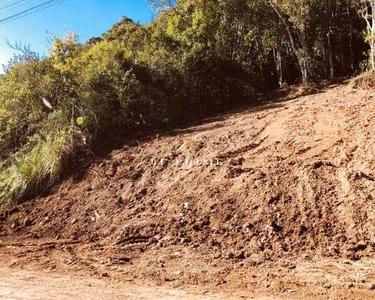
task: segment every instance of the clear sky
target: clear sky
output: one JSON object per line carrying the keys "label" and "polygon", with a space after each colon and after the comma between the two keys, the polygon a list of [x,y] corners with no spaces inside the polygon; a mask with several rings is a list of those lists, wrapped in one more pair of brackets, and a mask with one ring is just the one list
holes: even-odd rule
{"label": "clear sky", "polygon": [[[2,65],[8,61],[14,51],[7,46],[5,39],[9,39],[11,42],[20,41],[26,44],[30,44],[32,50],[43,54],[47,52],[47,32],[57,35],[61,35],[64,31],[73,31],[80,34],[82,43],[93,36],[99,36],[104,32],[111,28],[113,24],[121,19],[124,15],[142,24],[150,22],[154,16],[146,0],[66,0],[66,1],[42,11],[36,13],[2,25],[0,25],[0,71],[2,71]],[[21,0],[0,0],[0,20],[17,13],[47,1],[48,0],[34,0],[24,1],[26,4],[8,12],[3,12],[5,6],[19,2]]]}

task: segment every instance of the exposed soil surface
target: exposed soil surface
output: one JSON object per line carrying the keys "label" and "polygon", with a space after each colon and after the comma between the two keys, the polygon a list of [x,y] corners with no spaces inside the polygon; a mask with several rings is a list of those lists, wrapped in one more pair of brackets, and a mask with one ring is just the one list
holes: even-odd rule
{"label": "exposed soil surface", "polygon": [[[196,300],[222,300],[230,298],[235,299],[243,299],[243,297],[237,296],[231,293],[212,293],[201,288],[191,288],[187,291],[165,287],[161,287],[152,285],[125,283],[115,283],[108,280],[102,280],[62,274],[57,275],[52,273],[24,271],[18,271],[0,268],[0,299],[30,299],[34,300],[59,299],[63,300],[80,299],[100,300],[107,299],[114,299],[123,300],[128,299],[141,300],[167,299]],[[274,298],[263,296],[249,296],[253,299],[260,300],[273,300]]]}
{"label": "exposed soil surface", "polygon": [[[211,292],[213,297],[238,298],[272,297],[280,299],[375,299],[375,95],[373,91],[356,89],[349,85],[328,86],[307,96],[290,95],[261,107],[254,108],[208,120],[201,125],[159,134],[124,147],[94,161],[58,186],[49,196],[33,200],[11,210],[0,212],[0,265],[11,269],[0,270],[0,281],[6,288],[21,282],[17,274],[13,283],[2,279],[20,269],[50,271],[58,277],[54,283],[58,289],[62,280],[71,273],[83,277],[71,283],[71,289],[78,289],[92,279],[94,289],[108,291],[108,299],[120,299],[122,289],[129,299],[151,299],[152,291],[168,298],[169,291],[195,288]],[[22,296],[33,292],[25,287],[21,291],[21,299],[40,299]],[[162,287],[142,288],[144,280]],[[43,287],[46,278],[37,276],[36,282]],[[0,283],[0,298],[4,288]]]}

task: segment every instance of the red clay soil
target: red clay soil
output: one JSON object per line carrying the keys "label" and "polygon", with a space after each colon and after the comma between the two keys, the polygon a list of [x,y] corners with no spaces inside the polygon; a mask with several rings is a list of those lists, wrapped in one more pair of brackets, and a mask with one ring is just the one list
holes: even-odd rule
{"label": "red clay soil", "polygon": [[54,189],[49,196],[33,200],[15,208],[0,213],[0,260],[6,266],[58,272],[70,272],[119,280],[146,280],[173,287],[204,286],[211,291],[230,291],[246,298],[259,293],[287,299],[375,299],[375,277],[375,95],[373,91],[356,89],[349,85],[329,86],[310,95],[281,99],[264,106],[208,120],[201,125],[156,135],[150,139],[136,142],[137,146],[125,146],[92,163]]}

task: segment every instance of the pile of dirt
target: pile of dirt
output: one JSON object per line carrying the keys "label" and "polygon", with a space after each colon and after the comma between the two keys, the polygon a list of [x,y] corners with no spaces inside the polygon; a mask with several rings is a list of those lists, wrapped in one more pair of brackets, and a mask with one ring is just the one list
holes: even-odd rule
{"label": "pile of dirt", "polygon": [[375,73],[373,72],[369,72],[357,77],[352,80],[352,85],[353,83],[354,88],[358,88],[365,89],[374,90],[375,88]]}
{"label": "pile of dirt", "polygon": [[64,182],[49,195],[0,213],[0,239],[4,245],[13,245],[17,241],[38,241],[51,250],[55,245],[45,244],[46,240],[60,241],[67,252],[72,252],[77,245],[95,245],[84,249],[89,253],[99,249],[117,263],[127,263],[133,256],[140,257],[149,253],[165,253],[177,247],[190,250],[204,257],[208,265],[218,260],[230,263],[244,262],[255,266],[271,260],[298,257],[330,257],[356,260],[366,257],[375,258],[375,120],[375,100],[372,91],[354,89],[348,85],[330,87],[310,95],[212,119],[198,126],[155,135],[152,139],[137,142],[137,146],[125,146],[94,162]]}

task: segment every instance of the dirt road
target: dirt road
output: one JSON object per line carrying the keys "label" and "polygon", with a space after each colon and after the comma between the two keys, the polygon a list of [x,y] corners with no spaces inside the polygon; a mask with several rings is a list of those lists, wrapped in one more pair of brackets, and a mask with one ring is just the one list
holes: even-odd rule
{"label": "dirt road", "polygon": [[271,297],[250,295],[243,292],[243,296],[237,296],[231,293],[224,293],[216,294],[196,288],[190,287],[189,291],[164,287],[154,286],[139,285],[128,283],[112,283],[107,280],[103,280],[58,274],[59,275],[42,272],[23,271],[12,269],[0,268],[0,299],[11,300],[53,300],[57,299],[64,300],[98,300],[115,299],[124,300],[128,299],[135,300],[148,300],[161,299],[170,300],[174,299],[183,300],[201,300],[240,299],[249,298],[257,300],[277,300],[278,298]]}
{"label": "dirt road", "polygon": [[2,266],[18,269],[49,270],[63,274],[79,273],[83,278],[108,278],[137,282],[143,279],[164,286],[160,293],[196,286],[221,294],[226,288],[233,296],[245,291],[244,298],[265,295],[290,299],[375,299],[375,265],[375,100],[373,91],[356,89],[349,85],[328,86],[309,95],[280,95],[267,105],[209,119],[198,125],[167,132],[158,132],[148,138],[128,143],[80,168],[46,197],[41,197],[11,210],[0,213],[0,260],[8,262]]}

